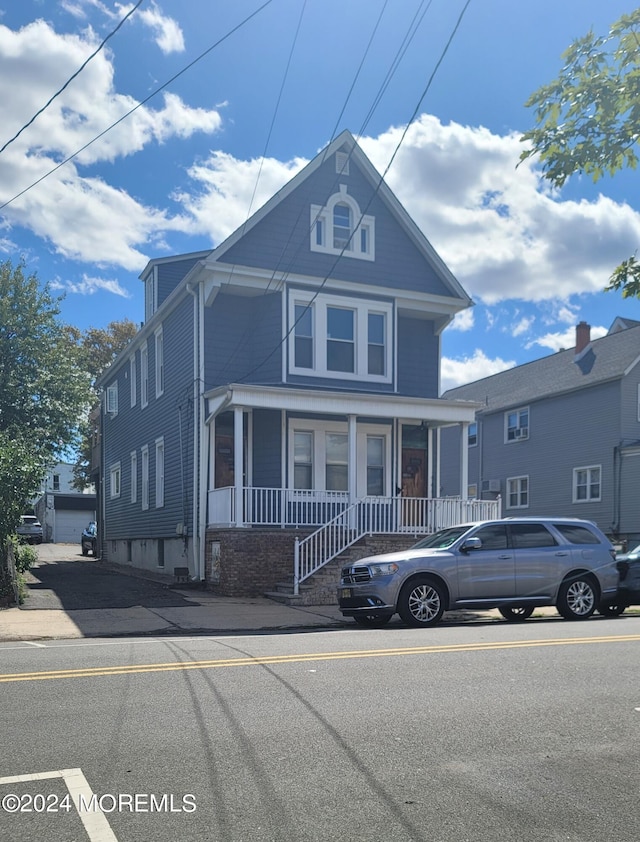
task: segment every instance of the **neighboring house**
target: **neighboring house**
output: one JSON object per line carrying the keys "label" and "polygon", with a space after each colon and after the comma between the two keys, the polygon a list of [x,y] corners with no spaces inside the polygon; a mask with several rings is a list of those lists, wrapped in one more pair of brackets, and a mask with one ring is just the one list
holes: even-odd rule
{"label": "neighboring house", "polygon": [[42,524],[44,541],[58,543],[80,543],[81,533],[90,520],[96,520],[96,495],[93,487],[80,492],[73,487],[73,464],[60,462],[48,471],[37,498],[33,502],[34,511]]}
{"label": "neighboring house", "polygon": [[[640,480],[640,322],[616,318],[607,336],[591,341],[589,325],[582,321],[576,328],[576,347],[445,392],[444,398],[475,401],[481,404],[474,423],[466,430],[468,457],[468,495],[486,498],[503,497],[503,515],[539,515],[573,516],[592,520],[616,540],[640,541],[640,509],[637,502]],[[439,489],[443,495],[459,495],[460,432],[453,428],[441,432],[442,470]]]}
{"label": "neighboring house", "polygon": [[[471,305],[469,298],[380,177],[348,131],[344,132],[232,235],[212,251],[152,260],[141,275],[145,288],[145,325],[99,381],[104,394],[101,428],[102,501],[100,530],[103,555],[110,560],[172,575],[175,568],[228,594],[262,593],[295,569],[295,586],[363,535],[404,531],[410,537],[477,512],[495,513],[497,505],[433,500],[438,470],[434,433],[441,425],[472,423],[476,405],[439,398],[440,334],[457,312]],[[466,491],[466,446],[458,459]]]}

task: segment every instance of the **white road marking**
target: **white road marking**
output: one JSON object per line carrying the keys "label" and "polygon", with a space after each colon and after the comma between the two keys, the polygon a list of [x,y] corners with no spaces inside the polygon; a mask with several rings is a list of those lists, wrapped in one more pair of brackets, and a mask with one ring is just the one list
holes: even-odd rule
{"label": "white road marking", "polygon": [[25,641],[26,644],[32,646],[40,648],[47,648],[45,644],[35,642],[31,641]]}
{"label": "white road marking", "polygon": [[90,842],[118,842],[103,812],[99,809],[88,811],[79,809],[80,796],[87,805],[92,799],[93,793],[85,777],[80,768],[75,768],[5,777],[0,778],[0,785],[5,785],[59,778],[63,780],[73,800],[75,807],[88,835]]}

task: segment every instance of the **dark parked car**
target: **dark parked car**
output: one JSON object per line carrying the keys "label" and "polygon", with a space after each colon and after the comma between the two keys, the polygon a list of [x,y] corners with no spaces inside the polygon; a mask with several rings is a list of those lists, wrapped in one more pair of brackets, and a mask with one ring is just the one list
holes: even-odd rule
{"label": "dark parked car", "polygon": [[31,544],[41,544],[43,540],[43,529],[41,524],[35,515],[22,515],[20,524],[17,528],[17,533],[21,541]]}
{"label": "dark parked car", "polygon": [[96,522],[90,522],[87,527],[83,530],[81,538],[81,546],[82,554],[86,556],[90,551],[95,558],[97,555],[97,526]]}
{"label": "dark parked car", "polygon": [[627,553],[616,555],[616,566],[619,572],[619,580],[617,592],[614,598],[608,602],[602,603],[598,611],[606,616],[620,616],[628,606],[640,604],[640,544]]}

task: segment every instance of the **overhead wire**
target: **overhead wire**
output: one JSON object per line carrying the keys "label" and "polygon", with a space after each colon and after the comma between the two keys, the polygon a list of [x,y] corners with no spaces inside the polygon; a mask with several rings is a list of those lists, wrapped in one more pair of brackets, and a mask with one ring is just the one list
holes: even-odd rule
{"label": "overhead wire", "polygon": [[205,50],[174,75],[101,132],[42,176],[8,200],[0,205],[0,210],[5,208],[72,160],[100,139],[180,77],[236,32],[243,27],[251,20],[273,2],[273,0],[266,0],[261,5],[223,36]]}
{"label": "overhead wire", "polygon": [[69,78],[31,118],[28,122],[21,127],[17,133],[0,147],[0,154],[6,150],[10,144],[14,142],[26,129],[34,123],[38,116],[40,116],[83,70],[89,63],[105,46],[108,41],[113,37],[144,1],[145,0],[139,0],[127,13],[118,24],[106,37],[95,50]]}

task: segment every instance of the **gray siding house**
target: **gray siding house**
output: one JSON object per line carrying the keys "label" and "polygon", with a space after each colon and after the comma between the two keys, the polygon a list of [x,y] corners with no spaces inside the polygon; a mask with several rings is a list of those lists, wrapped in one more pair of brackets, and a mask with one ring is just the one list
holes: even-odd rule
{"label": "gray siding house", "polygon": [[[466,430],[468,462],[468,496],[489,499],[503,496],[503,515],[541,515],[574,516],[594,521],[616,541],[640,542],[640,323],[617,318],[606,336],[591,341],[589,324],[582,322],[576,328],[576,347],[445,392],[446,400],[469,400],[480,404],[474,423]],[[442,471],[438,488],[443,496],[460,494],[460,431],[452,427],[440,433]]]}
{"label": "gray siding house", "polygon": [[459,447],[460,493],[456,499],[438,500],[435,478],[441,473],[434,439],[440,426],[459,425],[465,431],[474,418],[476,403],[439,398],[440,335],[456,313],[470,305],[469,298],[370,163],[351,135],[345,131],[230,237],[211,251],[152,260],[140,276],[145,285],[145,322],[137,337],[101,378],[102,554],[111,561],[171,574],[176,568],[226,594],[263,593],[288,576],[295,589],[364,536],[406,533],[406,540],[465,517],[495,514],[495,502],[467,501],[467,447]]}

